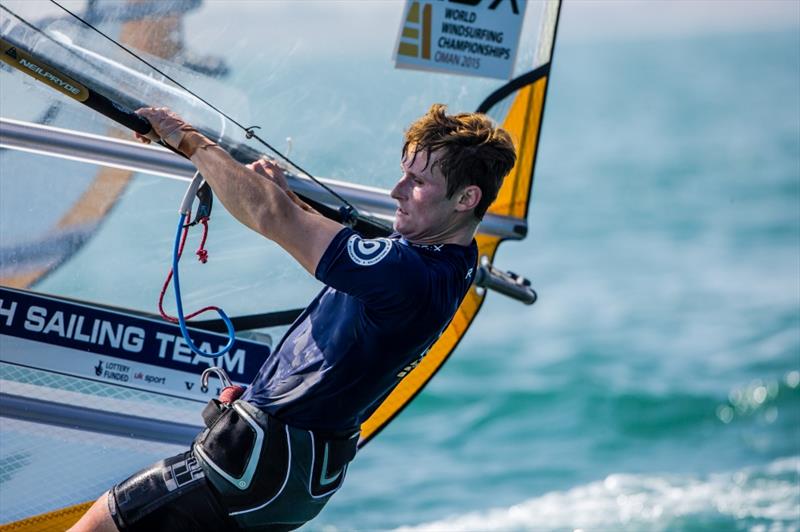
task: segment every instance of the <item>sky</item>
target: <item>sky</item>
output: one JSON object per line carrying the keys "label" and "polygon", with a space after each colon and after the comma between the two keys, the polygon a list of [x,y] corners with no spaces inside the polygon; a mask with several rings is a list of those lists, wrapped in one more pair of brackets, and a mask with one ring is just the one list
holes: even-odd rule
{"label": "sky", "polygon": [[[724,33],[796,30],[800,39],[800,0],[564,0],[559,27],[559,42],[628,41],[657,38],[675,38]],[[349,44],[367,41],[382,42],[387,27],[399,28],[406,0],[225,0],[205,0],[204,10],[218,11],[218,21],[230,16],[230,9],[235,8],[238,15],[252,10],[252,20],[263,28],[264,39],[285,42],[297,41],[298,28],[302,28],[303,40],[311,52],[331,53],[330,34],[336,33],[336,49],[344,53],[358,51]],[[529,0],[528,12],[539,13],[541,0]],[[359,31],[359,40],[348,38],[348,32]],[[392,29],[392,42],[397,32]]]}
{"label": "sky", "polygon": [[800,0],[566,0],[563,5],[561,18],[562,22],[560,38],[567,40],[628,39],[667,36],[686,36],[729,32],[776,31],[791,29],[800,29]]}
{"label": "sky", "polygon": [[[688,36],[723,32],[800,30],[800,0],[565,0],[563,5],[560,41],[603,40],[621,40],[668,36]],[[218,12],[222,22],[234,9],[237,15],[251,11],[254,21],[263,27],[265,38],[272,39],[292,38],[288,32],[296,31],[296,24],[301,24],[307,34],[325,34],[336,28],[345,39],[349,28],[357,27],[381,31],[382,25],[368,22],[396,19],[399,26],[405,0],[204,0],[203,9]],[[19,13],[31,17],[60,14],[59,9],[48,0],[29,0],[25,2],[10,2]],[[86,0],[61,0],[68,8],[81,12],[86,4]],[[535,9],[540,0],[529,0],[529,9]],[[283,24],[288,19],[293,19],[293,24]],[[273,24],[271,16],[282,24]]]}

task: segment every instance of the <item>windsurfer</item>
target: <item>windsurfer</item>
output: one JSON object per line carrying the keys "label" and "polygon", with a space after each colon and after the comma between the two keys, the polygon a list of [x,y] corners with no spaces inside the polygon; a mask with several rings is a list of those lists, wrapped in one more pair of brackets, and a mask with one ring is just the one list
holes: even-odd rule
{"label": "windsurfer", "polygon": [[435,105],[407,130],[401,156],[401,177],[390,194],[398,203],[392,237],[368,239],[315,211],[289,190],[281,168],[266,159],[243,165],[168,109],[141,108],[158,136],[190,158],[230,213],[246,226],[277,243],[326,286],[292,325],[240,400],[206,417],[207,425],[189,451],[160,462],[122,482],[100,497],[72,530],[219,530],[226,529],[291,530],[314,518],[343,483],[348,464],[355,455],[360,425],[422,357],[449,323],[472,283],[477,263],[476,228],[516,160],[510,135],[480,114],[447,115],[445,106]]}

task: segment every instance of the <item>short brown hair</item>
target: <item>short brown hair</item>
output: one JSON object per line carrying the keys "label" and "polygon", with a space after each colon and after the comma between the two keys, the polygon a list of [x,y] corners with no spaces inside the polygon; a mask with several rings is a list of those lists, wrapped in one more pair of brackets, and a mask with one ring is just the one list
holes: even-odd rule
{"label": "short brown hair", "polygon": [[432,152],[443,149],[439,165],[447,183],[447,198],[451,198],[456,192],[470,185],[477,185],[483,194],[474,211],[475,218],[481,220],[491,204],[496,198],[504,178],[515,165],[516,154],[513,142],[509,133],[496,125],[487,115],[475,113],[446,114],[447,106],[435,103],[425,115],[410,125],[405,135],[402,156],[407,157],[409,148],[414,147],[413,159],[420,151],[425,150],[429,159]]}

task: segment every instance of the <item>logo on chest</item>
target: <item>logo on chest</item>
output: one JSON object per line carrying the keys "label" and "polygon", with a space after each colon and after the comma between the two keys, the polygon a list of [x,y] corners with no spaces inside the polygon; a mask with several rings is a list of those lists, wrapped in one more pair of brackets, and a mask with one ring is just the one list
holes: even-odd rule
{"label": "logo on chest", "polygon": [[379,262],[387,256],[392,246],[392,241],[386,238],[364,239],[357,235],[352,235],[348,240],[347,245],[348,253],[352,261],[361,266],[371,266]]}

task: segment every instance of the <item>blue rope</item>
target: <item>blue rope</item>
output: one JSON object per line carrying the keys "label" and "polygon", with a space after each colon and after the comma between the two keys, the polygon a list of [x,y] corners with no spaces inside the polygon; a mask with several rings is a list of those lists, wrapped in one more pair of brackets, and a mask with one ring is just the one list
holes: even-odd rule
{"label": "blue rope", "polygon": [[235,341],[235,332],[231,321],[222,309],[216,308],[216,310],[225,324],[227,329],[229,339],[227,344],[216,353],[206,353],[202,351],[192,342],[187,329],[182,304],[179,276],[179,251],[181,238],[187,216],[185,213],[181,213],[178,225],[173,251],[173,283],[177,308],[178,323],[184,339],[192,351],[197,355],[214,358],[220,357],[226,353],[232,348]]}

